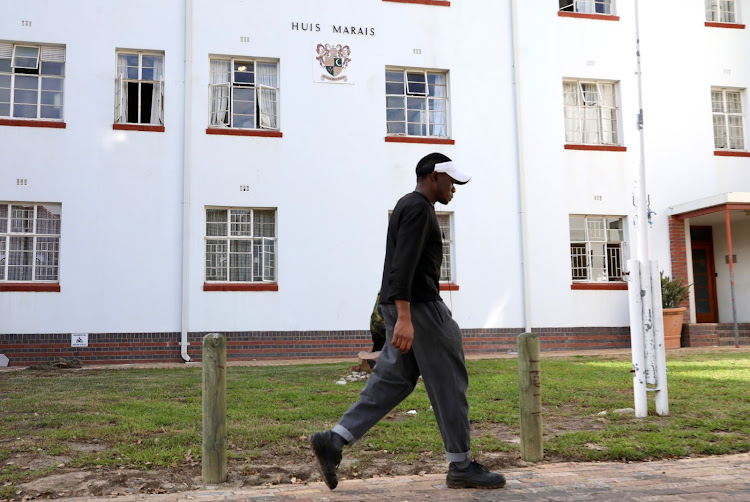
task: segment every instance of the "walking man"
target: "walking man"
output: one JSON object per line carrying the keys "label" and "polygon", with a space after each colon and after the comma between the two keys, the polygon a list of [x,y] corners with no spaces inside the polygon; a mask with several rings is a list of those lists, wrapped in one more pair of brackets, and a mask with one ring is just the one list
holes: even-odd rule
{"label": "walking man", "polygon": [[338,483],[336,470],[341,460],[343,445],[351,445],[412,392],[421,373],[441,434],[449,466],[446,483],[451,488],[499,488],[505,485],[504,475],[490,471],[479,463],[471,460],[467,393],[468,381],[460,329],[439,295],[439,280],[442,257],[442,237],[434,207],[436,201],[447,205],[453,197],[455,186],[467,183],[471,177],[463,172],[445,155],[433,153],[421,158],[416,167],[417,185],[415,191],[402,197],[395,207],[389,222],[380,300],[386,327],[386,341],[375,368],[359,398],[331,430],[314,434],[309,439],[327,487],[334,489]]}

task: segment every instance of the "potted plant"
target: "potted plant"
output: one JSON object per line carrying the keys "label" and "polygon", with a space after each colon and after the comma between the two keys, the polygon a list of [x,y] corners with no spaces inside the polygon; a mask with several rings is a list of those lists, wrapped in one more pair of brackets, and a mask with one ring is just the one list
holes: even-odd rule
{"label": "potted plant", "polygon": [[681,333],[683,324],[684,314],[687,308],[679,306],[689,297],[689,286],[686,286],[681,279],[672,279],[660,272],[662,300],[663,324],[665,347],[666,349],[676,348],[680,348]]}

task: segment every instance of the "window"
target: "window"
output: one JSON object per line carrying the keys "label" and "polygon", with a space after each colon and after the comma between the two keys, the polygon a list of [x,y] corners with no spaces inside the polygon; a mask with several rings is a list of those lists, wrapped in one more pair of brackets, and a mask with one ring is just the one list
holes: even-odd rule
{"label": "window", "polygon": [[624,231],[624,218],[615,216],[593,216],[569,215],[570,235],[571,268],[573,281],[603,282],[610,281],[623,281],[622,274]]}
{"label": "window", "polygon": [[164,57],[163,53],[140,52],[117,52],[117,73],[115,85],[115,124],[121,124],[164,125]]}
{"label": "window", "polygon": [[706,22],[737,23],[737,11],[736,0],[705,0],[706,10]]}
{"label": "window", "polygon": [[453,246],[452,221],[452,213],[438,212],[437,216],[442,236],[443,246],[443,254],[439,281],[452,283],[454,280],[452,253]]}
{"label": "window", "polygon": [[559,0],[559,10],[563,12],[570,12],[594,14],[610,15],[613,14],[612,9],[612,0]]}
{"label": "window", "polygon": [[386,69],[386,103],[387,135],[448,138],[448,114],[447,73],[421,70]]}
{"label": "window", "polygon": [[0,117],[9,117],[21,119],[45,119],[63,121],[63,85],[65,65],[65,47],[6,43],[0,42]]}
{"label": "window", "polygon": [[712,99],[714,141],[715,149],[745,150],[742,103],[742,91],[737,89],[712,89],[711,93]]}
{"label": "window", "polygon": [[206,281],[247,282],[276,282],[276,254],[275,209],[227,208],[206,208],[206,262],[205,273]]}
{"label": "window", "polygon": [[0,202],[0,282],[57,282],[59,278],[59,252],[61,217],[61,204],[42,204],[11,202]]}
{"label": "window", "polygon": [[263,129],[278,130],[278,103],[279,91],[277,62],[246,59],[212,59],[210,61],[209,122],[209,127],[223,127],[245,129]]}
{"label": "window", "polygon": [[590,144],[599,145],[618,145],[618,135],[617,112],[615,92],[615,83],[611,82],[589,81],[575,81],[563,81],[565,128],[566,143]]}

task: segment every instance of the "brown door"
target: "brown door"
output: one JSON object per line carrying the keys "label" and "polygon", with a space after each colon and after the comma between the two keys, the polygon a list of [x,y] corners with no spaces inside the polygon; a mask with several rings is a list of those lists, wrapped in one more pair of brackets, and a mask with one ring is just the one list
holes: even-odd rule
{"label": "brown door", "polygon": [[701,323],[713,323],[718,322],[718,315],[716,291],[715,271],[713,253],[712,234],[711,227],[691,227],[691,242],[696,314],[696,322]]}

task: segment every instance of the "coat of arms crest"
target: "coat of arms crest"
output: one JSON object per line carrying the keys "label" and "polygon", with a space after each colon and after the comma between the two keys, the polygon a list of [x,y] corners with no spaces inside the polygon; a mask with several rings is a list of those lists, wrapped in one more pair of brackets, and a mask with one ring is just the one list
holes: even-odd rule
{"label": "coat of arms crest", "polygon": [[322,74],[321,78],[326,80],[347,82],[347,76],[341,74],[351,60],[351,48],[347,45],[343,46],[340,44],[335,45],[329,44],[318,44],[316,48],[317,57],[316,57],[322,68],[324,68],[329,75]]}

